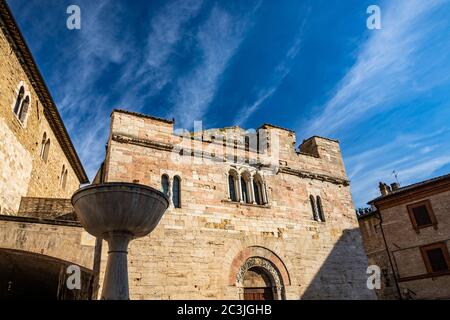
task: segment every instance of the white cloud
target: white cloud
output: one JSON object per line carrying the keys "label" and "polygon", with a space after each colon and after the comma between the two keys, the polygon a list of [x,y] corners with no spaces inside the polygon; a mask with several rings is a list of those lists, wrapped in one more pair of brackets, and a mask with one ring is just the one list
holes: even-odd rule
{"label": "white cloud", "polygon": [[224,73],[244,38],[250,23],[250,18],[247,14],[243,17],[235,17],[223,9],[216,5],[213,8],[207,20],[200,28],[195,39],[201,52],[198,65],[187,75],[179,79],[177,85],[177,93],[175,96],[175,108],[172,112],[177,115],[181,125],[186,128],[192,127],[194,121],[201,120],[206,113],[212,101],[221,82]]}
{"label": "white cloud", "polygon": [[[372,111],[379,112],[385,110],[400,99],[412,94],[414,90],[413,86],[426,74],[426,67],[416,68],[420,55],[427,47],[430,36],[434,36],[435,28],[440,25],[427,16],[447,0],[432,0],[428,1],[418,0],[388,1],[382,8],[383,29],[370,31],[368,40],[362,47],[357,57],[356,62],[341,81],[332,97],[324,106],[321,113],[310,122],[306,130],[306,135],[317,134],[328,135],[335,132],[348,124],[362,119],[370,115]],[[436,83],[422,83],[421,91]],[[441,78],[435,76],[435,80]]]}
{"label": "white cloud", "polygon": [[[446,165],[450,163],[450,154],[442,151],[450,147],[449,143],[442,138],[449,135],[449,130],[445,129],[425,134],[399,135],[393,140],[388,142],[381,146],[372,148],[360,153],[350,156],[345,159],[346,165],[351,168],[349,173],[349,177],[352,183],[351,186],[355,202],[358,206],[362,206],[368,201],[379,196],[378,185],[379,182],[392,183],[395,179],[393,175],[394,169],[398,175],[399,182],[404,186],[435,176],[437,171]],[[427,150],[424,154],[423,150]]]}

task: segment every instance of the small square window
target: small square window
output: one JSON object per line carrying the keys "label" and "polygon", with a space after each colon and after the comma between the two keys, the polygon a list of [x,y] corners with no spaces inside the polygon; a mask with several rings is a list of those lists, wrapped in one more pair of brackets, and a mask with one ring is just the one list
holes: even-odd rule
{"label": "small square window", "polygon": [[407,206],[408,212],[414,229],[417,231],[420,229],[425,228],[431,226],[437,226],[437,222],[435,217],[429,200],[425,200],[417,203],[412,204]]}
{"label": "small square window", "polygon": [[450,271],[450,258],[447,246],[445,242],[441,243],[438,243],[427,246],[421,248],[422,256],[427,269],[428,273],[433,274],[446,273]]}

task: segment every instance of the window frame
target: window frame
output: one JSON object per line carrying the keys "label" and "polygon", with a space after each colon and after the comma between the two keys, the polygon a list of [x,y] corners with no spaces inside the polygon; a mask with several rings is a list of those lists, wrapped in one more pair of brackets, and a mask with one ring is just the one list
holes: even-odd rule
{"label": "window frame", "polygon": [[[31,109],[32,103],[32,99],[30,91],[29,92],[28,87],[24,81],[20,81],[15,91],[15,95],[12,107],[12,111],[15,118],[22,127],[22,128],[26,128],[28,119]],[[23,109],[25,100],[28,101],[27,107],[24,113]]]}
{"label": "window frame", "polygon": [[[421,254],[428,274],[433,275],[450,274],[450,256],[448,248],[446,242],[437,242],[439,243],[435,243],[420,247]],[[432,265],[430,261],[427,252],[434,249],[441,249],[442,252],[447,265],[447,270],[443,271],[439,271],[437,272],[433,271]]]}
{"label": "window frame", "polygon": [[309,197],[309,201],[313,216],[313,220],[317,222],[320,222],[320,219],[317,210],[316,201],[315,197],[311,194]]}
{"label": "window frame", "polygon": [[320,221],[321,222],[325,223],[326,221],[325,215],[322,202],[322,198],[320,196],[316,196],[316,204],[318,217]]}
{"label": "window frame", "polygon": [[[168,197],[170,196],[171,187],[169,175],[165,173],[161,175],[161,190],[164,195]],[[164,182],[167,182],[167,190],[164,190]]]}
{"label": "window frame", "polygon": [[[407,210],[414,230],[418,233],[420,232],[420,229],[431,227],[437,228],[438,223],[431,205],[431,203],[429,199],[417,202],[407,205]],[[429,217],[431,221],[431,224],[422,225],[418,225],[414,215],[413,209],[421,206],[425,206],[427,210]]]}
{"label": "window frame", "polygon": [[[175,176],[174,177],[172,183],[172,202],[175,209],[180,209],[182,208],[181,195],[181,177],[177,175]],[[178,203],[175,203],[175,197],[179,198],[178,199]],[[178,185],[178,190],[175,190],[175,186]]]}

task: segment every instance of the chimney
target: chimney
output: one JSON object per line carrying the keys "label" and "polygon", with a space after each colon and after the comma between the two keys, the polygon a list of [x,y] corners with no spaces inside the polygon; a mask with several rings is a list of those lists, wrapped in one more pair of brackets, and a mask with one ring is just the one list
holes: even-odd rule
{"label": "chimney", "polygon": [[387,184],[380,182],[379,185],[380,192],[382,196],[385,196],[389,194],[391,190],[389,186]]}
{"label": "chimney", "polygon": [[392,191],[395,191],[399,189],[400,187],[399,183],[395,182],[397,183],[392,183],[391,186]]}

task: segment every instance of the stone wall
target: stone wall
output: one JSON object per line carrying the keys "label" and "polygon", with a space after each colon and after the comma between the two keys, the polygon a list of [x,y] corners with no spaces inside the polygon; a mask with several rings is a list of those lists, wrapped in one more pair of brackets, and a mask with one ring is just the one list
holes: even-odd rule
{"label": "stone wall", "polygon": [[381,289],[375,289],[376,294],[380,300],[392,300],[399,299],[399,294],[396,285],[395,278],[393,271],[385,245],[381,228],[381,220],[377,212],[375,212],[367,216],[359,218],[360,231],[362,236],[365,251],[367,255],[369,264],[377,266],[381,269]]}
{"label": "stone wall", "polygon": [[[0,169],[0,205],[2,214],[16,214],[19,207],[20,198],[24,196],[58,198],[69,198],[74,191],[79,187],[80,182],[58,142],[44,114],[43,105],[22,66],[7,36],[6,30],[3,25],[0,34]],[[30,96],[31,100],[27,117],[23,125],[18,119],[13,110],[20,83],[23,83]],[[41,144],[44,131],[51,142],[49,155],[47,163],[40,158]],[[63,165],[68,169],[68,175],[66,189],[62,189],[60,181]]]}
{"label": "stone wall", "polygon": [[[273,269],[282,288],[279,298],[298,299],[372,299],[375,294],[366,287],[367,258],[364,253],[348,184],[340,155],[337,158],[338,143],[327,139],[314,137],[315,145],[330,146],[333,152],[326,155],[326,148],[312,148],[318,155],[296,152],[293,143],[295,139],[291,131],[267,125],[260,130],[276,130],[283,147],[279,154],[287,158],[271,159],[275,167],[246,164],[244,160],[252,157],[251,152],[237,145],[233,150],[242,161],[236,163],[223,153],[223,139],[216,142],[183,139],[173,134],[173,122],[117,111],[112,114],[112,124],[104,170],[105,181],[138,182],[161,190],[161,176],[166,173],[172,181],[175,176],[181,177],[181,209],[171,205],[156,230],[150,235],[132,242],[129,254],[130,288],[132,299],[242,299],[239,272],[249,258],[255,257]],[[268,204],[260,205],[231,202],[228,196],[228,173],[231,168],[244,172],[258,172],[263,178],[267,187]],[[309,199],[310,195],[321,197],[327,222],[314,221]],[[195,145],[209,148],[199,160],[196,156]],[[103,276],[106,259],[107,244],[103,246],[101,271]],[[273,136],[269,135],[269,149],[275,149]]]}
{"label": "stone wall", "polygon": [[[389,251],[394,262],[396,272],[399,279],[399,286],[403,296],[409,291],[414,299],[450,299],[450,274],[437,277],[427,276],[427,270],[421,254],[420,247],[439,242],[445,242],[450,251],[450,240],[449,236],[450,232],[450,191],[438,192],[437,187],[432,194],[419,196],[411,196],[395,205],[380,209],[383,220],[383,226]],[[414,231],[407,209],[407,205],[423,200],[429,200],[437,222],[437,228],[430,227],[422,229],[418,232]]]}
{"label": "stone wall", "polygon": [[85,268],[92,270],[94,262],[95,239],[84,231],[81,226],[71,225],[63,225],[55,223],[40,223],[34,219],[18,218],[15,220],[0,215],[0,249],[6,249],[38,254],[54,258],[73,263]]}
{"label": "stone wall", "polygon": [[37,217],[48,218],[55,218],[67,216],[67,215],[74,216],[74,211],[73,207],[71,203],[71,199],[65,199],[43,198],[26,197],[22,197],[18,213],[19,216]]}

